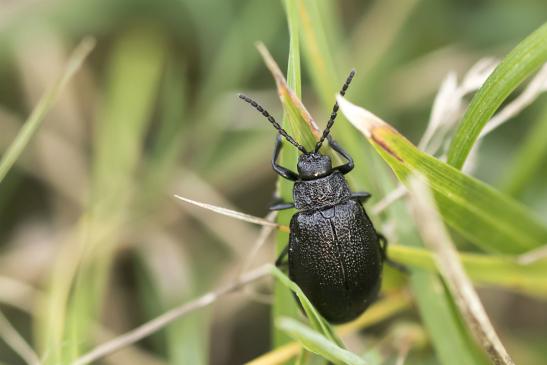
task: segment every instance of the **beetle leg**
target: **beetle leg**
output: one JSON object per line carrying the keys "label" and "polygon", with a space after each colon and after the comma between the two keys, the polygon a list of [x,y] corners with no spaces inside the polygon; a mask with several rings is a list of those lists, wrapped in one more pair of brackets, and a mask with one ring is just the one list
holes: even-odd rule
{"label": "beetle leg", "polygon": [[282,146],[282,137],[279,133],[277,136],[273,154],[272,159],[272,165],[274,170],[280,175],[285,178],[289,180],[294,181],[298,180],[298,174],[278,164],[277,162]]}
{"label": "beetle leg", "polygon": [[295,207],[294,203],[289,203],[281,201],[282,202],[272,204],[269,209],[272,211],[278,211],[282,210],[291,209]]}
{"label": "beetle leg", "polygon": [[283,265],[283,261],[287,255],[288,253],[288,245],[286,245],[281,252],[275,262],[275,266],[278,267],[282,266]]}
{"label": "beetle leg", "polygon": [[332,137],[330,134],[327,137],[330,147],[348,161],[346,164],[341,165],[334,168],[332,169],[340,171],[343,175],[351,171],[354,167],[354,163],[352,158],[347,151],[340,146]]}
{"label": "beetle leg", "polygon": [[360,202],[362,204],[366,203],[366,202],[371,196],[372,195],[368,192],[354,192],[353,194],[352,192],[351,198],[356,200]]}
{"label": "beetle leg", "polygon": [[386,238],[383,234],[377,232],[378,239],[379,239],[382,258],[385,263],[389,265],[393,268],[403,273],[409,273],[409,272],[408,268],[404,265],[394,261],[390,259],[387,255],[388,240]]}

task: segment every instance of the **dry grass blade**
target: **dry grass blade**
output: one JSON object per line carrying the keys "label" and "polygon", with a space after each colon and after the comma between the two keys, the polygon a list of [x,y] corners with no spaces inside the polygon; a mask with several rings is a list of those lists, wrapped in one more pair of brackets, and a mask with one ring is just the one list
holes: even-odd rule
{"label": "dry grass blade", "polygon": [[[375,128],[383,128],[381,127],[391,128],[388,124],[378,117],[372,113],[365,109],[353,104],[348,101],[341,95],[337,95],[337,101],[340,106],[340,108],[349,121],[354,124],[355,127],[362,132],[363,135],[369,139],[375,140],[375,136],[372,133]],[[358,123],[353,123],[354,120],[359,121]]]}
{"label": "dry grass blade", "polygon": [[44,93],[39,102],[25,122],[22,128],[13,142],[5,153],[0,161],[0,182],[2,181],[10,169],[21,154],[40,125],[46,115],[51,108],[61,92],[72,77],[81,66],[83,62],[94,47],[96,41],[91,38],[86,38],[78,45],[70,57],[64,72],[51,88]]}
{"label": "dry grass blade", "polygon": [[25,362],[30,365],[37,365],[41,363],[38,356],[30,346],[11,324],[1,311],[0,313],[0,336]]}
{"label": "dry grass blade", "polygon": [[[262,247],[266,243],[267,239],[275,227],[273,226],[263,226],[260,231],[259,235],[255,243],[252,247],[247,257],[244,261],[241,267],[241,273],[247,271],[251,266],[259,251]],[[277,215],[277,211],[272,211],[266,216],[265,220],[272,222],[276,219]]]}
{"label": "dry grass blade", "polygon": [[[0,276],[0,303],[12,306],[26,313],[30,316],[35,316],[38,314],[34,312],[33,302],[32,298],[43,297],[45,294],[39,290],[27,284],[14,279]],[[158,360],[155,356],[143,349],[132,346],[124,347],[124,352],[119,353],[117,357],[113,357],[111,363],[134,363],[152,365],[165,365],[165,362]],[[110,331],[98,324],[95,324],[95,328],[97,340],[101,342],[109,340],[115,336]],[[6,322],[2,320],[3,315],[0,311],[0,333],[4,330],[2,327]],[[39,361],[35,364],[44,364],[45,358],[42,362]],[[30,352],[34,352],[31,348],[29,353],[29,360],[31,357]],[[121,359],[132,361],[121,361]],[[34,364],[28,360],[27,363]]]}
{"label": "dry grass blade", "polygon": [[438,269],[448,286],[465,321],[476,339],[484,349],[494,364],[515,365],[498,337],[484,309],[480,300],[464,270],[453,244],[442,222],[440,215],[436,209],[432,194],[421,179],[413,177],[410,183],[410,196],[416,223],[425,243],[435,254],[435,260]]}
{"label": "dry grass blade", "polygon": [[456,72],[450,72],[443,81],[435,97],[432,108],[429,122],[419,144],[419,148],[425,151],[434,153],[437,150],[429,150],[425,147],[429,147],[432,142],[434,134],[441,129],[444,125],[451,124],[459,117],[461,106],[461,100],[462,96],[458,88],[457,77]]}
{"label": "dry grass blade", "polygon": [[289,227],[275,223],[269,220],[228,209],[192,200],[178,195],[173,195],[178,199],[183,201],[214,212],[220,214],[258,225],[274,227],[284,232],[289,232]]}
{"label": "dry grass blade", "polygon": [[263,43],[257,43],[257,49],[263,58],[266,65],[272,74],[275,80],[279,96],[284,105],[292,105],[296,107],[301,117],[306,123],[316,139],[319,139],[321,132],[319,128],[310,114],[293,90],[290,89],[284,76],[277,64]]}
{"label": "dry grass blade", "polygon": [[246,273],[229,285],[218,290],[210,292],[196,299],[168,311],[152,320],[147,322],[132,330],[100,345],[91,351],[77,359],[72,365],[81,365],[88,364],[115,352],[140,340],[155,333],[170,323],[191,312],[209,305],[215,302],[221,297],[257,280],[269,274],[271,270],[271,265],[266,264],[252,271]]}
{"label": "dry grass blade", "polygon": [[455,72],[449,72],[442,83],[437,93],[433,104],[429,122],[425,132],[418,146],[422,150],[431,154],[435,154],[444,145],[449,134],[456,126],[463,113],[466,103],[465,98],[468,94],[476,91],[482,86],[497,65],[497,61],[493,59],[485,58],[475,63],[463,77],[459,83]]}
{"label": "dry grass blade", "polygon": [[452,139],[449,149],[447,159],[448,163],[458,169],[462,168],[467,157],[483,129],[485,125],[503,103],[521,84],[547,61],[547,22],[543,24],[523,40],[504,58],[477,93],[473,97]]}

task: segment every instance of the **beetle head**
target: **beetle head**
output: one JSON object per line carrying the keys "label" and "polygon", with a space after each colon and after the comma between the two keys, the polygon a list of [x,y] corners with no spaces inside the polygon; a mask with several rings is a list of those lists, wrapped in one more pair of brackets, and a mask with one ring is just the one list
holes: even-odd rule
{"label": "beetle head", "polygon": [[311,153],[306,153],[300,155],[298,160],[297,167],[300,177],[305,180],[310,180],[315,179],[329,175],[332,171],[332,164],[331,160],[329,156],[318,153],[313,152]]}

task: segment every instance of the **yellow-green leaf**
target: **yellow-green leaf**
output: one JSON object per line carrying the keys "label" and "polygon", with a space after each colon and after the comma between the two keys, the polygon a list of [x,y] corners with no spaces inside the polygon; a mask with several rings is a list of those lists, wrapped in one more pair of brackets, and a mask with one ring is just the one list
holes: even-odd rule
{"label": "yellow-green leaf", "polygon": [[347,117],[367,138],[403,183],[407,183],[407,177],[415,171],[425,176],[433,192],[444,221],[466,238],[488,251],[508,253],[521,253],[535,248],[547,242],[547,227],[541,222],[523,205],[475,178],[465,175],[455,168],[419,150],[403,136],[382,120],[364,109],[354,105],[340,97],[339,102],[342,110]]}
{"label": "yellow-green leaf", "polygon": [[280,318],[276,323],[277,327],[287,332],[291,336],[296,339],[308,350],[322,356],[335,364],[360,365],[366,365],[365,361],[355,354],[338,346],[319,333],[311,329],[298,321],[288,318]]}
{"label": "yellow-green leaf", "polygon": [[497,67],[473,98],[453,139],[448,154],[448,164],[460,169],[463,165],[467,157],[485,125],[505,99],[526,79],[547,61],[547,23],[544,23],[541,27],[527,37],[512,50]]}
{"label": "yellow-green leaf", "polygon": [[339,346],[344,346],[341,341],[336,335],[327,321],[318,313],[309,300],[298,286],[298,285],[291,280],[277,268],[273,267],[272,269],[272,273],[278,280],[282,284],[287,288],[294,292],[300,302],[305,313],[312,327],[319,332],[323,334],[326,338]]}

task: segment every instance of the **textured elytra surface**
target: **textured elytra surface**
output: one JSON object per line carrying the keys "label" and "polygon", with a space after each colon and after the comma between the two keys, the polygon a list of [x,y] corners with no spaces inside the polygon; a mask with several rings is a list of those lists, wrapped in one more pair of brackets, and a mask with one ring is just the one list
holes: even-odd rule
{"label": "textured elytra surface", "polygon": [[341,202],[348,200],[351,196],[351,192],[343,176],[340,172],[336,171],[329,175],[315,180],[298,181],[294,183],[293,196],[295,207],[299,210],[314,210],[336,205]]}
{"label": "textured elytra surface", "polygon": [[332,207],[319,210],[302,211],[295,214],[291,221],[291,233],[289,243],[289,277],[298,284],[316,308],[329,322],[340,323],[354,319],[364,311],[376,297],[380,287],[381,280],[382,262],[378,238],[374,228],[360,203],[353,200],[347,200]]}

